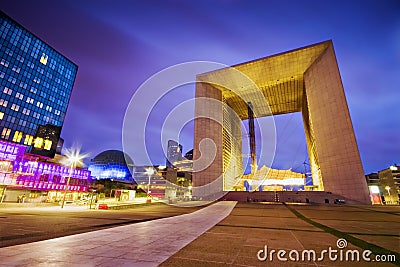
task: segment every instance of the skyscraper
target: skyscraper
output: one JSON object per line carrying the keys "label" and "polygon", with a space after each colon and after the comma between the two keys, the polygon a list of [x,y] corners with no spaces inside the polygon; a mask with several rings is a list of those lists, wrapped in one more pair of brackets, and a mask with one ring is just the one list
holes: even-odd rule
{"label": "skyscraper", "polygon": [[179,161],[182,159],[182,145],[181,145],[177,142],[173,140],[169,140],[168,143],[167,153],[166,166],[168,167],[172,167],[174,166],[174,162]]}
{"label": "skyscraper", "polygon": [[22,26],[0,11],[0,139],[33,147],[31,152],[50,157],[54,156],[73,86],[78,66]]}

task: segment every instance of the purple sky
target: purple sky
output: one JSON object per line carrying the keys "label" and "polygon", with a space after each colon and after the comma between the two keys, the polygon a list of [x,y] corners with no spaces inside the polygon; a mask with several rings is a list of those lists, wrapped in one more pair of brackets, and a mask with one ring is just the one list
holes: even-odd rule
{"label": "purple sky", "polygon": [[[130,99],[141,84],[154,74],[169,66],[193,60],[213,61],[231,65],[285,51],[329,39],[333,40],[351,115],[364,167],[366,173],[380,170],[394,163],[400,164],[400,115],[398,102],[400,98],[400,3],[396,1],[170,1],[8,1],[0,0],[0,6],[2,10],[77,64],[79,68],[71,100],[62,132],[66,147],[80,142],[83,151],[91,153],[91,158],[105,149],[122,149],[121,138],[123,118]],[[305,155],[304,135],[299,114],[277,117],[278,151],[273,167],[301,170]],[[162,125],[163,117],[175,104],[194,96],[194,87],[187,86],[177,89],[160,104],[150,120],[149,139],[158,139],[158,128]],[[181,134],[180,140],[184,147],[184,152],[192,148],[192,125],[188,125]],[[160,145],[156,143],[148,145],[154,163],[163,164],[165,160]],[[142,164],[141,151],[132,156],[136,164]]]}

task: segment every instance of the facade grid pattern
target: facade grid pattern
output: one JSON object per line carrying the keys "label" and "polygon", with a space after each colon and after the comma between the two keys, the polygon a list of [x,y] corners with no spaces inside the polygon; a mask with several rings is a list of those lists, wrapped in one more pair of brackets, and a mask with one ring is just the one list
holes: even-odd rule
{"label": "facade grid pattern", "polygon": [[34,35],[3,13],[0,13],[0,129],[0,139],[27,145],[31,145],[38,126],[49,124],[62,127],[77,71],[77,66],[40,39]]}

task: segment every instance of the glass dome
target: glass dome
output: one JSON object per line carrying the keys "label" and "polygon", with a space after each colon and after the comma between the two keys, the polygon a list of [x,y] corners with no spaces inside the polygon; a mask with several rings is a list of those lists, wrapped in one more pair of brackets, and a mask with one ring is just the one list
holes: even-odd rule
{"label": "glass dome", "polygon": [[125,153],[121,151],[117,150],[108,150],[103,152],[102,152],[93,158],[90,163],[88,168],[91,172],[92,177],[96,179],[106,179],[129,180],[133,180],[132,176],[134,164],[132,159]]}

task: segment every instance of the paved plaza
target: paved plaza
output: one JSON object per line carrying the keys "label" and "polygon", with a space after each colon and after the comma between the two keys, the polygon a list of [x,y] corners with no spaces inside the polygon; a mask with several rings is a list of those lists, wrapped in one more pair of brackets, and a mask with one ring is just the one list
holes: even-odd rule
{"label": "paved plaza", "polygon": [[161,263],[219,222],[229,214],[235,205],[235,202],[220,202],[191,213],[177,216],[111,228],[104,230],[90,232],[25,244],[0,248],[0,266],[118,266],[156,266]]}
{"label": "paved plaza", "polygon": [[[400,206],[308,205],[296,205],[256,203],[218,202],[209,206],[187,214],[166,218],[137,223],[31,243],[0,248],[0,266],[171,266],[395,266],[399,266],[400,238]],[[288,261],[279,261],[275,252],[272,262],[269,257],[261,262],[256,255],[263,257],[266,245],[269,251],[274,250],[296,251],[314,250],[318,253],[329,247],[338,250],[338,239],[347,243],[341,250],[357,250],[362,252],[369,249],[374,253],[369,256],[372,262],[330,260],[327,255],[322,260]],[[378,255],[394,255],[398,262],[388,263],[372,261]]]}
{"label": "paved plaza", "polygon": [[112,227],[153,220],[189,213],[200,209],[200,207],[194,207],[186,208],[167,205],[159,203],[131,205],[131,208],[118,210],[89,210],[87,206],[79,206],[67,205],[62,210],[60,206],[35,206],[29,203],[25,204],[9,204],[0,206],[0,247],[22,244],[30,242],[38,241],[75,234],[104,229]]}
{"label": "paved plaza", "polygon": [[364,261],[357,262],[331,261],[326,256],[324,261],[279,261],[275,253],[273,261],[259,261],[256,254],[267,245],[270,250],[310,250],[321,251],[330,247],[337,249],[336,243],[338,239],[345,238],[348,244],[347,249],[369,249],[382,254],[395,254],[398,260],[400,248],[400,207],[371,206],[305,205],[298,205],[239,203],[235,207],[230,215],[197,239],[164,262],[162,266],[310,266],[396,266],[391,263],[374,262],[368,263]]}

